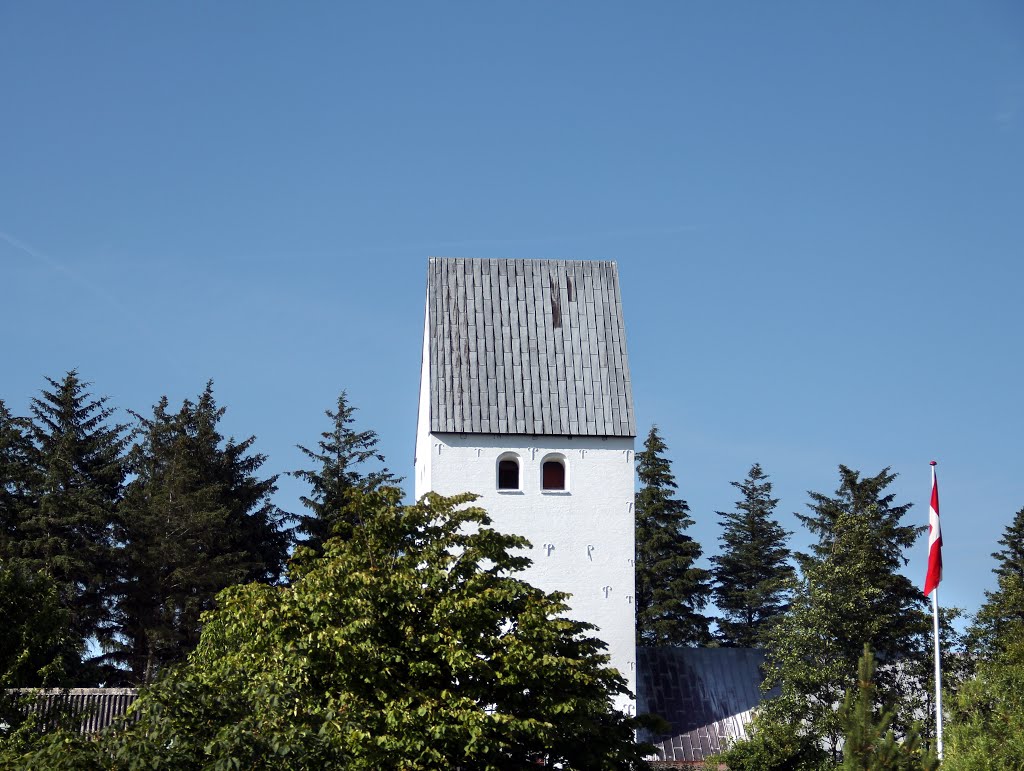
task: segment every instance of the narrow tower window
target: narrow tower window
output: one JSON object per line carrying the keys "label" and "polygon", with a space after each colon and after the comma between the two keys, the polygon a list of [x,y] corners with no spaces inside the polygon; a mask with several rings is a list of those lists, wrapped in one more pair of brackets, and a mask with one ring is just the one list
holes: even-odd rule
{"label": "narrow tower window", "polygon": [[542,467],[542,490],[566,490],[566,482],[565,466],[563,461],[556,459],[544,461]]}
{"label": "narrow tower window", "polygon": [[517,459],[513,458],[505,458],[498,461],[498,490],[516,490],[520,489],[519,476],[519,464]]}

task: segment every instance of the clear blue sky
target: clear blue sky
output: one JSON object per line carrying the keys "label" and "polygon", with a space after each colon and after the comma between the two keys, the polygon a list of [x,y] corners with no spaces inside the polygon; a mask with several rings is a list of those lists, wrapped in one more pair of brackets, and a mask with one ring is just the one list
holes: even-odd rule
{"label": "clear blue sky", "polygon": [[[615,259],[619,263],[639,426],[660,425],[707,554],[717,550],[717,511],[733,505],[736,481],[758,460],[775,481],[781,521],[794,530],[808,490],[833,491],[839,462],[872,474],[889,465],[901,475],[893,488],[927,522],[928,460],[939,460],[947,569],[941,600],[975,610],[991,580],[994,543],[1024,501],[1021,338],[1024,229],[1024,7],[1008,2],[667,3],[3,3],[0,9],[0,397],[21,413],[49,376],[75,367],[117,406],[144,411],[163,394],[180,401],[213,377],[230,433],[255,435],[273,473],[301,466],[295,443],[314,444],[338,390],[347,389],[364,426],[378,430],[392,469],[411,474],[427,256]],[[294,510],[300,487],[283,479],[278,503]],[[908,576],[924,579],[924,540],[911,556]]]}

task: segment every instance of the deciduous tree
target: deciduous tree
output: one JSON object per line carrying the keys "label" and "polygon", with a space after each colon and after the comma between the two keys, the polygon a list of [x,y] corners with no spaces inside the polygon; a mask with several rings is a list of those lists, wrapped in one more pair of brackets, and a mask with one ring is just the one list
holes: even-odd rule
{"label": "deciduous tree", "polygon": [[122,770],[146,767],[287,769],[344,768],[353,771],[406,771],[562,768],[591,771],[644,768],[645,748],[634,743],[635,721],[613,708],[613,699],[627,690],[621,675],[608,668],[603,643],[591,636],[592,626],[565,618],[565,595],[544,593],[514,576],[529,563],[521,554],[525,539],[493,531],[485,511],[469,505],[472,495],[444,498],[431,494],[415,506],[399,506],[400,491],[386,488],[362,499],[362,525],[351,539],[327,539],[322,557],[299,559],[286,586],[251,584],[226,590],[206,619],[201,642],[188,661],[139,698],[137,723],[92,745],[55,735],[34,755],[19,761],[43,765],[54,756]]}
{"label": "deciduous tree", "polygon": [[76,641],[69,629],[69,611],[61,606],[56,587],[50,578],[43,573],[32,573],[22,564],[11,564],[0,560],[0,618],[4,619],[0,631],[0,694],[3,688],[58,686],[67,684],[67,669],[73,665],[77,656]]}
{"label": "deciduous tree", "polygon": [[18,748],[30,746],[39,734],[24,702],[32,697],[20,689],[66,686],[81,660],[80,642],[69,630],[70,611],[62,606],[56,585],[45,573],[32,573],[22,564],[12,564],[0,559],[0,714],[0,755],[5,749],[15,752]]}

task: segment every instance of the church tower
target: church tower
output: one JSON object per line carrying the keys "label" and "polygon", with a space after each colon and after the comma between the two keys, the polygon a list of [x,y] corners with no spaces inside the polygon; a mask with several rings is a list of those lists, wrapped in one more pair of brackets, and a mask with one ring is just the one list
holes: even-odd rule
{"label": "church tower", "polygon": [[[476,492],[498,530],[523,535],[531,542],[532,567],[522,577],[543,590],[570,592],[571,616],[597,625],[596,635],[608,644],[612,663],[635,689],[634,546],[634,443],[636,431],[617,271],[614,262],[431,258],[429,262],[415,461],[415,494]],[[619,707],[632,712],[633,704],[624,701]]]}

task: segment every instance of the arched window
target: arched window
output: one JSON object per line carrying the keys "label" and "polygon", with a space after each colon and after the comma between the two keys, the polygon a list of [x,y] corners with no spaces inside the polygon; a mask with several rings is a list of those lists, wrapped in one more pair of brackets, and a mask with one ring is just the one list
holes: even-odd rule
{"label": "arched window", "polygon": [[501,456],[498,461],[497,472],[497,488],[500,490],[520,490],[520,467],[518,457],[513,454],[509,454]]}
{"label": "arched window", "polygon": [[549,491],[562,491],[566,490],[566,468],[564,458],[558,457],[547,457],[542,463],[542,490]]}

